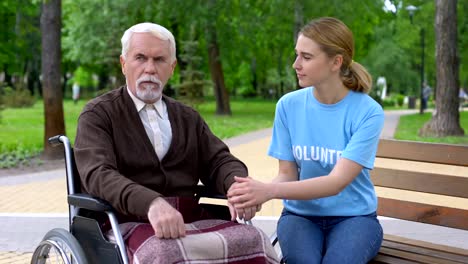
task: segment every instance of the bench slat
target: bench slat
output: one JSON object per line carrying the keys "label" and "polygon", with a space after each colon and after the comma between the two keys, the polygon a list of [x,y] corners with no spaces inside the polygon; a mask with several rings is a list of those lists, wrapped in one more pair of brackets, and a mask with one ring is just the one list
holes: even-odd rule
{"label": "bench slat", "polygon": [[433,249],[431,249],[409,244],[392,241],[384,240],[382,246],[383,247],[399,250],[407,252],[411,252],[417,254],[429,256],[437,258],[442,259],[453,261],[461,263],[468,263],[468,257],[452,253],[449,253]]}
{"label": "bench slat", "polygon": [[468,230],[468,210],[464,210],[460,209],[433,205],[400,200],[388,198],[378,197],[378,209],[377,214],[383,216],[424,223],[455,228],[459,229]]}
{"label": "bench slat", "polygon": [[379,252],[379,253],[373,260],[368,263],[373,264],[414,264],[415,262],[402,259],[398,257],[386,255],[383,255],[383,254]]}
{"label": "bench slat", "polygon": [[463,145],[417,142],[387,139],[380,139],[378,148],[377,157],[386,158],[390,158],[414,161],[418,161],[453,165],[464,166],[468,166],[468,146]]}
{"label": "bench slat", "polygon": [[395,169],[381,168],[376,168],[371,171],[371,177],[374,184],[376,186],[392,188],[436,194],[452,196],[464,198],[468,198],[468,177],[464,177],[445,175],[424,172],[408,171]]}
{"label": "bench slat", "polygon": [[432,256],[422,255],[416,253],[408,252],[396,249],[384,247],[381,247],[379,254],[383,255],[396,256],[402,259],[409,261],[414,261],[415,263],[436,264],[459,264],[464,262],[453,261],[444,259],[437,258]]}
{"label": "bench slat", "polygon": [[435,244],[430,242],[419,240],[417,240],[405,237],[388,234],[384,234],[384,240],[386,241],[395,242],[403,244],[416,246],[418,247],[436,250],[442,252],[452,253],[458,255],[468,258],[468,249],[461,248],[449,246],[447,245]]}

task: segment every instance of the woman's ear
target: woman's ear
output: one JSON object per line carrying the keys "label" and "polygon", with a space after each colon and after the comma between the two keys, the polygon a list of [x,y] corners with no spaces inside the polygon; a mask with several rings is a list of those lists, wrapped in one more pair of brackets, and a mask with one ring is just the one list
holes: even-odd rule
{"label": "woman's ear", "polygon": [[333,65],[332,70],[334,71],[338,71],[340,70],[343,63],[343,56],[338,54],[339,55],[336,55],[333,59]]}

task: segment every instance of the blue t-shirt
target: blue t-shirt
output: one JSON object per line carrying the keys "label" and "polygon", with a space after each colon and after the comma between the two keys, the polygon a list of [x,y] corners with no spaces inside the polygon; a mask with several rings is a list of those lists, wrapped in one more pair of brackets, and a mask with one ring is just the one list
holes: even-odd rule
{"label": "blue t-shirt", "polygon": [[328,175],[331,171],[340,157],[344,157],[357,163],[364,167],[360,174],[342,191],[338,194],[333,196],[309,200],[283,200],[285,209],[300,215],[315,216],[349,216],[369,214],[377,210],[377,199],[374,188],[370,178],[369,171],[373,166],[379,138],[384,122],[384,113],[380,105],[367,94],[351,91],[340,101],[335,104],[323,104],[316,100],[313,94],[313,86],[285,94],[277,103],[272,140],[267,154],[280,160],[295,161],[298,168],[299,180]]}

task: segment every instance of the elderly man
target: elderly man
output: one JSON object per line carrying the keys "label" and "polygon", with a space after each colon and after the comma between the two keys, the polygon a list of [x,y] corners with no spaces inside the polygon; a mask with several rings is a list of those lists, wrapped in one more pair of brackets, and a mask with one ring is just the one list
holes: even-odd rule
{"label": "elderly man", "polygon": [[[96,98],[88,103],[80,115],[74,149],[76,161],[84,191],[90,194],[107,200],[118,211],[121,222],[149,222],[154,232],[149,234],[159,240],[182,238],[190,233],[185,223],[213,217],[216,212],[207,212],[192,201],[199,181],[215,192],[226,194],[234,182],[234,176],[247,177],[247,167],[229,152],[228,147],[212,133],[202,117],[193,109],[164,95],[163,88],[173,73],[176,66],[176,49],[173,35],[164,27],[151,23],[142,23],[133,26],[126,31],[122,38],[122,52],[120,59],[123,73],[126,79],[126,85]],[[232,221],[238,216],[247,220],[255,216],[256,206],[242,211],[236,211],[232,205],[228,203]]]}

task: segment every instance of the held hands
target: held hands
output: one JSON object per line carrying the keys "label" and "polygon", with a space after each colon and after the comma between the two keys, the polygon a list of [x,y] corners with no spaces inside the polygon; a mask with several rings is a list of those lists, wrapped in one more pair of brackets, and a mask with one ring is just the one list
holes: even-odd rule
{"label": "held hands", "polygon": [[[231,216],[231,220],[233,221],[238,217],[243,220],[248,221],[252,219],[255,216],[256,212],[260,211],[261,209],[261,204],[259,204],[247,207],[237,208],[239,207],[228,199],[227,205],[228,205],[230,212]],[[236,189],[239,184],[240,183],[236,182],[234,182],[229,189],[227,195],[229,199],[229,193],[233,192],[231,191],[235,189]],[[245,178],[235,176],[236,181],[238,180],[236,179],[243,179]]]}
{"label": "held hands", "polygon": [[255,214],[261,210],[261,204],[251,207],[237,209],[235,206],[228,201],[227,203],[231,216],[231,221],[234,221],[238,217],[243,220],[248,221],[252,219],[255,215]]}
{"label": "held hands", "polygon": [[[227,195],[228,199],[228,203],[235,208],[237,212],[244,212],[246,218],[251,215],[253,207],[255,212],[256,211],[259,211],[261,207],[256,205],[260,205],[272,198],[268,188],[268,185],[259,181],[257,181],[249,177],[245,178],[235,176],[235,182],[228,191]],[[254,211],[252,217],[256,214]]]}
{"label": "held hands", "polygon": [[166,239],[184,237],[186,233],[184,222],[183,218],[179,211],[174,208],[162,198],[158,197],[151,204],[148,213],[148,217],[149,221],[153,228],[157,237]]}

